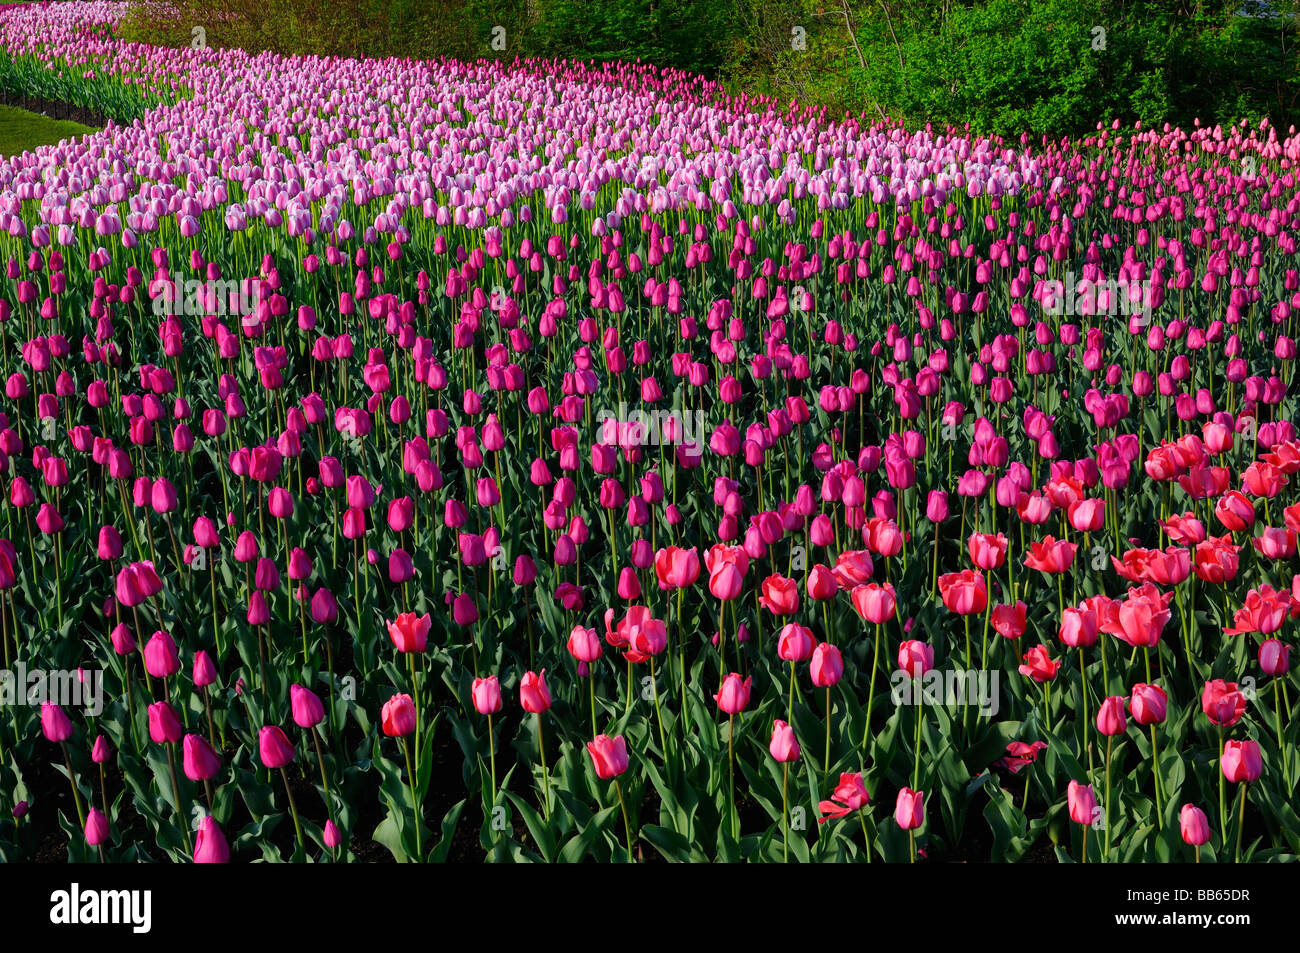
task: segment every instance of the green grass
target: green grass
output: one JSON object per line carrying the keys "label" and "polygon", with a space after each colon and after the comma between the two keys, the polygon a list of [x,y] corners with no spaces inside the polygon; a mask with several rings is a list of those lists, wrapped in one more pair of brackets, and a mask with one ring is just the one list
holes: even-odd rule
{"label": "green grass", "polygon": [[0,156],[16,155],[43,145],[55,144],[64,139],[94,131],[89,127],[70,120],[57,120],[15,107],[0,105]]}

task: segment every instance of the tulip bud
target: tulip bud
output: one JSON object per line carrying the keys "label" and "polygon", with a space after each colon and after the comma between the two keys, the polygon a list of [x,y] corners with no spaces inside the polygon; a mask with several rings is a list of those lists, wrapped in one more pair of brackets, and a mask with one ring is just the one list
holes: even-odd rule
{"label": "tulip bud", "polygon": [[259,751],[262,763],[266,767],[273,770],[284,766],[294,761],[296,755],[294,747],[283,730],[277,726],[268,725],[261,728],[259,735]]}

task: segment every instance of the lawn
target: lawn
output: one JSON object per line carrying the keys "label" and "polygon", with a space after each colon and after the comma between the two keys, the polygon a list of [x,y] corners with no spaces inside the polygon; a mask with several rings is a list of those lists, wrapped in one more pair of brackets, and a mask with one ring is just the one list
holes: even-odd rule
{"label": "lawn", "polygon": [[15,107],[0,105],[0,156],[14,155],[44,145],[54,144],[63,139],[93,131],[90,127],[71,120],[55,120],[45,116]]}

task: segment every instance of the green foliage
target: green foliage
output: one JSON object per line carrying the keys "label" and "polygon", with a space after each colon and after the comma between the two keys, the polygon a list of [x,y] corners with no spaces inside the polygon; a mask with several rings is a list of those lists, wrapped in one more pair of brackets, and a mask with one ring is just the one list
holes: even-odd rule
{"label": "green foliage", "polygon": [[713,76],[722,65],[725,38],[734,16],[730,5],[716,0],[546,0],[539,0],[528,39],[531,51],[541,55],[583,60],[636,59]]}
{"label": "green foliage", "polygon": [[[1256,121],[1266,116],[1284,128],[1295,120],[1300,89],[1300,43],[1293,2],[1285,14],[1266,18],[1237,15],[1240,3],[1151,0],[1013,0],[886,2],[794,7],[774,0],[746,0],[740,20],[747,25],[746,37],[731,44],[726,74],[733,89],[753,89],[838,111],[884,113],[914,123],[969,124],[978,131],[1009,135],[1025,132],[1057,135],[1082,133],[1111,120],[1169,123]],[[791,50],[790,28],[799,23],[807,30],[807,51]]]}
{"label": "green foliage", "polygon": [[136,6],[125,17],[119,31],[127,39],[178,46],[191,45],[193,27],[202,26],[209,46],[329,56],[426,57],[446,55],[468,60],[493,53],[489,45],[492,24],[519,22],[522,3],[494,4],[490,10],[482,0],[174,0],[166,6]]}
{"label": "green foliage", "polygon": [[[963,125],[998,135],[1084,133],[1100,122],[1224,123],[1268,117],[1282,129],[1295,122],[1300,106],[1300,41],[1295,0],[1251,7],[1251,0],[839,0],[513,0],[490,4],[485,0],[176,0],[168,6],[135,7],[121,27],[128,38],[188,46],[194,25],[204,26],[209,45],[324,55],[516,59],[536,56],[598,61],[641,60],[722,80],[729,91],[824,107],[831,116],[846,112],[923,123]],[[1240,15],[1244,8],[1273,15]]]}

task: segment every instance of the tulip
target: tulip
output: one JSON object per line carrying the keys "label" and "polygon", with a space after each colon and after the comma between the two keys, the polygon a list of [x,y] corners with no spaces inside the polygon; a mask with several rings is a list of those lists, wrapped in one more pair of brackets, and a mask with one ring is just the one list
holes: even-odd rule
{"label": "tulip", "polygon": [[1235,860],[1240,860],[1242,834],[1244,827],[1244,815],[1247,784],[1258,779],[1263,771],[1263,758],[1258,742],[1251,740],[1228,740],[1221,753],[1220,762],[1222,777],[1230,782],[1241,783],[1237,828]]}
{"label": "tulip", "polygon": [[431,627],[431,620],[428,613],[418,616],[410,611],[398,615],[394,621],[387,623],[388,632],[393,643],[399,652],[408,653],[421,653],[425,651],[428,633]]}
{"label": "tulip", "polygon": [[170,704],[163,701],[151,704],[148,708],[148,716],[150,736],[154,743],[161,744],[173,744],[181,741],[183,734],[180,718]]}
{"label": "tulip", "polygon": [[295,760],[296,755],[294,747],[283,730],[277,726],[270,725],[262,727],[259,733],[259,751],[261,760],[264,766],[272,770],[283,767]]}
{"label": "tulip", "polygon": [[[1082,785],[1072,779],[1068,784],[1067,795],[1068,808],[1071,821],[1089,828],[1098,819],[1098,808],[1093,790],[1091,785]],[[1084,856],[1086,861],[1086,830],[1084,840]]]}
{"label": "tulip", "polygon": [[992,608],[991,615],[991,624],[994,630],[1007,639],[1018,639],[1025,633],[1028,624],[1027,617],[1027,605],[1022,601],[1018,600],[1014,605],[999,605]]}
{"label": "tulip", "polygon": [[1051,660],[1046,646],[1039,645],[1032,648],[1022,656],[1025,664],[1019,666],[1020,674],[1031,677],[1035,681],[1041,683],[1050,681],[1055,678],[1061,664],[1060,662]]}
{"label": "tulip", "polygon": [[1236,724],[1244,713],[1247,706],[1247,700],[1244,694],[1238,690],[1237,683],[1216,679],[1205,683],[1201,698],[1202,709],[1212,723],[1221,727],[1229,727]]}
{"label": "tulip", "polygon": [[1024,564],[1028,568],[1051,574],[1058,574],[1066,572],[1073,562],[1078,546],[1065,540],[1057,540],[1049,535],[1043,541],[1031,543],[1031,554],[1025,558]]}
{"label": "tulip", "polygon": [[830,569],[822,564],[815,564],[809,572],[806,585],[806,589],[810,598],[816,601],[822,601],[832,598],[839,590],[839,585]]}
{"label": "tulip", "polygon": [[771,739],[769,745],[769,751],[774,760],[782,764],[783,778],[782,786],[783,806],[782,824],[783,828],[783,847],[785,857],[788,861],[788,789],[789,763],[798,760],[801,752],[792,728],[786,721],[775,719]]}
{"label": "tulip", "polygon": [[904,786],[898,793],[894,815],[895,820],[900,828],[909,832],[909,839],[911,859],[914,863],[916,857],[914,831],[923,825],[925,819],[924,806],[924,793]]}
{"label": "tulip", "polygon": [[1111,736],[1121,734],[1125,731],[1127,722],[1125,711],[1125,699],[1119,695],[1105,698],[1099,707],[1096,719],[1096,725],[1098,732],[1104,736]]}
{"label": "tulip", "polygon": [[523,676],[520,686],[521,704],[525,711],[530,713],[539,714],[548,710],[551,706],[551,697],[545,679],[545,669],[538,673],[528,672]]}
{"label": "tulip", "polygon": [[1215,516],[1224,527],[1231,532],[1241,531],[1252,525],[1255,519],[1255,510],[1253,505],[1244,494],[1236,490],[1230,490],[1219,499],[1215,506]]}
{"label": "tulip", "polygon": [[759,600],[761,606],[777,616],[790,615],[797,611],[799,606],[798,587],[795,580],[774,573],[762,582],[762,594]]}
{"label": "tulip", "polygon": [[769,748],[770,753],[774,760],[781,763],[787,763],[797,760],[800,756],[800,747],[795,738],[793,728],[783,720],[776,719],[774,725]]}
{"label": "tulip", "polygon": [[987,534],[975,533],[968,539],[968,550],[971,560],[978,569],[987,571],[999,568],[1005,562],[1008,545],[1008,540],[1004,534]]}
{"label": "tulip", "polygon": [[217,678],[216,668],[206,650],[200,650],[195,653],[192,669],[192,679],[195,686],[199,688],[204,688],[216,682]]}
{"label": "tulip", "polygon": [[1201,809],[1191,804],[1184,804],[1180,812],[1180,832],[1184,842],[1195,847],[1197,860],[1199,864],[1200,854],[1199,848],[1210,840],[1210,833],[1207,816]]}
{"label": "tulip", "polygon": [[602,734],[586,745],[598,777],[602,780],[609,780],[617,777],[627,770],[629,762],[625,739],[621,736],[610,737]]}
{"label": "tulip", "polygon": [[309,689],[294,682],[290,687],[291,709],[294,722],[301,728],[310,729],[321,723],[325,717],[324,707],[319,697]]}
{"label": "tulip", "polygon": [[209,781],[219,773],[221,766],[221,758],[209,743],[199,735],[187,734],[183,740],[183,770],[188,779],[195,781]]}
{"label": "tulip", "polygon": [[[87,844],[93,847],[99,847],[109,838],[110,829],[107,817],[96,808],[91,806],[84,827],[84,833]],[[102,846],[101,848],[101,860],[102,858]]]}
{"label": "tulip", "polygon": [[1275,677],[1285,675],[1289,670],[1289,653],[1292,648],[1276,639],[1269,639],[1260,644],[1258,651],[1258,659],[1261,669],[1267,674]]}
{"label": "tulip", "polygon": [[490,715],[500,711],[502,704],[502,696],[499,682],[496,676],[490,676],[485,678],[475,678],[472,684],[472,697],[474,706],[479,713],[485,715]]}
{"label": "tulip", "polygon": [[897,661],[898,665],[898,670],[906,674],[911,678],[921,678],[934,667],[934,651],[932,647],[923,642],[916,640],[907,640],[900,644]]}
{"label": "tulip", "polygon": [[780,658],[791,663],[808,659],[813,653],[816,641],[811,630],[796,623],[790,623],[783,627],[779,635],[777,651]]}
{"label": "tulip", "polygon": [[819,824],[824,824],[830,818],[838,819],[869,804],[870,800],[861,773],[842,773],[837,786],[830,800],[819,802],[819,810],[823,816],[819,817]]}
{"label": "tulip", "polygon": [[854,608],[862,619],[877,625],[882,625],[896,614],[896,595],[893,586],[887,582],[882,585],[871,583],[856,587],[851,591],[851,600]]}
{"label": "tulip", "polygon": [[587,628],[577,624],[572,630],[567,643],[567,648],[572,657],[577,661],[589,665],[598,659],[602,652],[599,638],[595,629]]}
{"label": "tulip", "polygon": [[47,740],[57,743],[62,743],[72,736],[73,728],[72,723],[59,705],[43,702],[41,710],[41,722],[42,730]]}
{"label": "tulip", "polygon": [[1153,726],[1165,722],[1167,710],[1167,695],[1161,687],[1151,684],[1138,684],[1133,687],[1130,698],[1130,706],[1134,719],[1139,725]]}
{"label": "tulip", "polygon": [[417,714],[414,703],[410,695],[404,694],[395,694],[384,705],[381,712],[381,722],[384,733],[390,737],[404,737],[416,731]]}
{"label": "tulip", "polygon": [[726,676],[720,689],[714,696],[715,701],[722,710],[731,716],[745,710],[749,703],[752,678],[748,677],[743,680],[737,673],[731,673]]}
{"label": "tulip", "polygon": [[1231,740],[1226,742],[1221,762],[1223,776],[1230,782],[1249,782],[1257,780],[1262,773],[1263,765],[1262,755],[1258,743],[1252,740],[1241,741]]}
{"label": "tulip", "polygon": [[946,574],[939,577],[937,582],[944,605],[951,611],[960,615],[969,615],[983,612],[987,606],[987,591],[983,575],[972,570],[964,570],[957,573]]}
{"label": "tulip", "polygon": [[694,584],[700,573],[700,561],[696,548],[687,549],[671,546],[660,550],[655,555],[654,564],[657,580],[661,589],[679,589]]}
{"label": "tulip", "polygon": [[193,863],[227,863],[230,857],[228,843],[212,815],[207,815],[201,819],[196,836],[193,858]]}
{"label": "tulip", "polygon": [[163,631],[156,631],[145,646],[144,657],[146,670],[152,677],[167,678],[180,670],[180,662],[176,645],[171,636]]}

